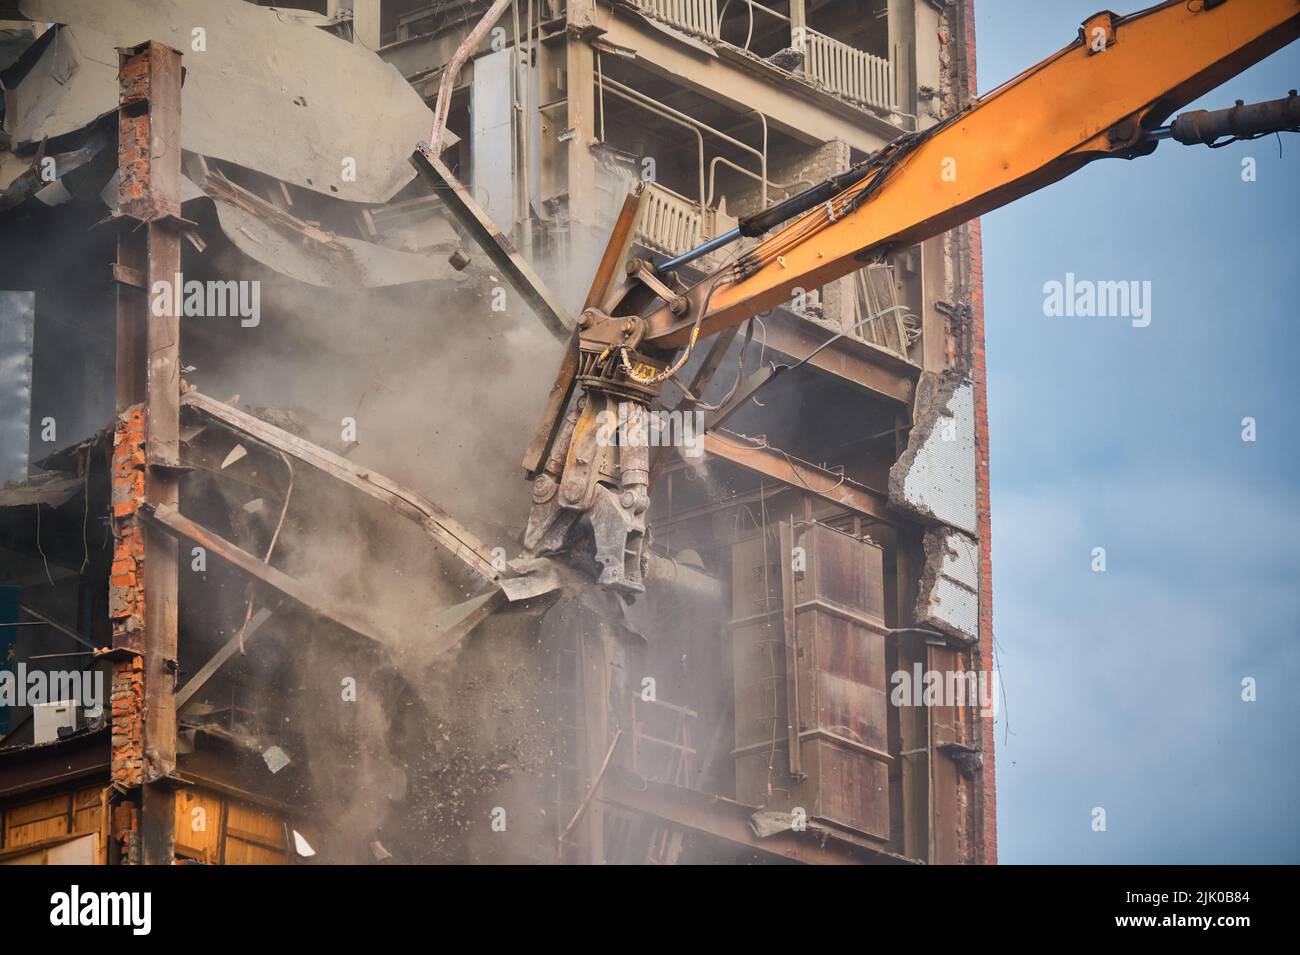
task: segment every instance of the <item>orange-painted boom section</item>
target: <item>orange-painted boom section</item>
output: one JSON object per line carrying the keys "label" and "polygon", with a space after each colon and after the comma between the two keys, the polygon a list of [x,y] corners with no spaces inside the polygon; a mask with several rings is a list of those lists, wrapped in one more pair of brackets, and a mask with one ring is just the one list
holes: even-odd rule
{"label": "orange-painted boom section", "polygon": [[[708,277],[690,292],[691,310],[681,317],[664,307],[650,316],[643,346],[664,350],[686,345],[699,308],[709,305],[700,322],[700,337],[726,329],[793,297],[795,288],[812,289],[845,275],[893,249],[913,245],[1050,184],[1102,156],[1139,156],[1156,148],[1144,135],[1178,110],[1300,36],[1300,0],[1171,0],[1133,15],[1100,14],[1085,23],[1076,42],[983,97],[908,152],[882,182],[871,185],[875,175],[846,189],[831,205],[815,208],[768,237],[757,249],[773,258],[740,281],[720,281],[707,297],[718,276]],[[866,188],[875,192],[851,212],[852,197]]]}

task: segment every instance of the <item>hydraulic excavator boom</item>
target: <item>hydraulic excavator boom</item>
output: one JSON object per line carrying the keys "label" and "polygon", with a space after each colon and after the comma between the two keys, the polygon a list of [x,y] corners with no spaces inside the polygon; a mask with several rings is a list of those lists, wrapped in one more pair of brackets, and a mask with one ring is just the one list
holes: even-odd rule
{"label": "hydraulic excavator boom", "polygon": [[[1066,177],[1094,159],[1145,157],[1166,138],[1192,145],[1300,128],[1300,99],[1293,90],[1286,99],[1211,113],[1196,111],[1162,126],[1174,112],[1300,37],[1300,0],[1170,0],[1129,16],[1100,12],[1083,23],[1076,41],[931,128],[901,136],[852,169],[741,222],[738,229],[657,267],[628,257],[641,203],[630,195],[601,264],[524,466],[533,483],[533,506],[523,543],[532,554],[569,551],[592,560],[603,585],[640,591],[650,482],[649,448],[609,439],[610,433],[637,433],[663,382],[677,375],[702,338],[734,330],[748,318],[791,299],[799,289],[816,288]],[[789,223],[688,289],[674,270],[743,236],[762,236],[785,221]],[[1124,210],[1104,206],[1079,213],[1123,218]],[[632,426],[614,431],[609,422]]]}

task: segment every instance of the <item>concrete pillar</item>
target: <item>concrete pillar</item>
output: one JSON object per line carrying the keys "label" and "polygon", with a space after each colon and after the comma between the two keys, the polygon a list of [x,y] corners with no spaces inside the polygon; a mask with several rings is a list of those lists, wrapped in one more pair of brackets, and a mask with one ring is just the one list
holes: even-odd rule
{"label": "concrete pillar", "polygon": [[381,0],[350,0],[353,13],[353,28],[355,42],[369,50],[378,50],[381,45]]}

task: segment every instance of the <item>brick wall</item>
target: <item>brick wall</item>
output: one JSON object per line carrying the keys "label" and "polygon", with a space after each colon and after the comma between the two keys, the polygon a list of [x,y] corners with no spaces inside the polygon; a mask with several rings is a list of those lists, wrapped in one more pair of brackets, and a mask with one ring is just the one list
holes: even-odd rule
{"label": "brick wall", "polygon": [[[112,523],[114,539],[114,554],[109,583],[109,611],[114,649],[140,651],[143,637],[144,603],[143,578],[144,544],[138,509],[144,497],[145,463],[145,411],[142,404],[127,409],[116,420],[112,464]],[[117,786],[130,791],[141,785],[143,769],[144,659],[136,652],[114,661],[111,690],[111,780]],[[113,836],[124,860],[133,857],[139,814],[128,804],[117,806],[113,815]]]}
{"label": "brick wall", "polygon": [[[972,374],[975,402],[977,459],[976,466],[977,527],[980,544],[979,571],[979,659],[981,669],[991,669],[993,664],[993,630],[988,421],[981,227],[978,219],[968,225],[969,243],[969,292],[972,324]],[[982,860],[989,865],[997,862],[995,764],[993,720],[984,719],[982,744],[984,760],[982,814],[983,843]],[[967,94],[972,98],[977,94],[976,43],[974,20],[974,0],[963,0],[962,19],[965,35],[958,40],[963,44]]]}

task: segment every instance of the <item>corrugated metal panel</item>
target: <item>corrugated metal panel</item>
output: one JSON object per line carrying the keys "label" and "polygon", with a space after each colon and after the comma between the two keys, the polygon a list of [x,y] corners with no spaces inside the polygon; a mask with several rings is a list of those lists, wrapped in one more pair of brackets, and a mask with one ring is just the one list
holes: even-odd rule
{"label": "corrugated metal panel", "polygon": [[[738,543],[733,551],[733,660],[736,689],[736,796],[742,802],[786,810],[802,807],[809,816],[887,840],[890,834],[887,681],[884,641],[884,584],[881,548],[820,524],[801,523],[766,536]],[[786,714],[798,713],[793,725]],[[793,539],[794,548],[779,541]]]}

